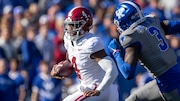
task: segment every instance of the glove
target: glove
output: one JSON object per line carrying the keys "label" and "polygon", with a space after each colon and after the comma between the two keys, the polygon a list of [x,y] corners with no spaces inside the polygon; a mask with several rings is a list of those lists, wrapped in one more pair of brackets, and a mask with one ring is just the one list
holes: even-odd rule
{"label": "glove", "polygon": [[119,53],[117,54],[116,55],[120,55],[123,59],[125,55],[125,50],[120,44],[117,39],[112,39],[109,44],[108,47],[109,50],[114,57],[115,57],[115,54],[115,53]]}
{"label": "glove", "polygon": [[110,51],[112,54],[113,56],[116,52],[120,51],[121,46],[119,42],[115,39],[112,39],[109,44],[108,47]]}

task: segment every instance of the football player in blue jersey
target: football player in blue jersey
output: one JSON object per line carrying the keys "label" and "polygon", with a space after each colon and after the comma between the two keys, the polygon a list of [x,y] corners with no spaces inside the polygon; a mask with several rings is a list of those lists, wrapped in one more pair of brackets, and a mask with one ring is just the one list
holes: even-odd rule
{"label": "football player in blue jersey", "polygon": [[134,2],[128,1],[124,1],[118,5],[115,11],[114,16],[114,23],[117,27],[117,29],[120,34],[117,38],[112,40],[109,44],[109,48],[113,56],[117,63],[119,70],[126,79],[132,79],[134,76],[137,64],[139,61],[144,64],[144,66],[147,70],[153,74],[155,79],[133,93],[125,101],[180,101],[180,67],[178,67],[177,62],[176,56],[173,50],[169,47],[168,42],[165,36],[167,34],[171,34],[175,33],[180,32],[180,21],[174,21],[170,20],[161,22],[155,15],[150,15],[144,16],[141,9],[139,5]]}

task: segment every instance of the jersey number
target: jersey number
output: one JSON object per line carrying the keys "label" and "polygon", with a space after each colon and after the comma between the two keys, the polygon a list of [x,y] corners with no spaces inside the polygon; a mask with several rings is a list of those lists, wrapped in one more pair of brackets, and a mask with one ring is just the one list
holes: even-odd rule
{"label": "jersey number", "polygon": [[76,59],[74,56],[72,59],[72,64],[79,79],[81,79],[80,70],[77,68]]}
{"label": "jersey number", "polygon": [[159,42],[158,46],[161,52],[162,50],[163,52],[167,50],[169,47],[164,37],[161,35],[160,30],[155,27],[150,27],[149,30],[150,35],[152,36],[156,36],[156,37]]}

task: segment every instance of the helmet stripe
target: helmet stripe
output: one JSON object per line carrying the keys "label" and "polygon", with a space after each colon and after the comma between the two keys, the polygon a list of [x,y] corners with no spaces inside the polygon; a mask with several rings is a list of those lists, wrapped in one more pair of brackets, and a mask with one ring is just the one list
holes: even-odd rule
{"label": "helmet stripe", "polygon": [[136,8],[136,9],[140,16],[140,18],[143,18],[142,12],[136,4],[132,2],[128,1],[124,1],[123,3],[126,3],[131,5]]}

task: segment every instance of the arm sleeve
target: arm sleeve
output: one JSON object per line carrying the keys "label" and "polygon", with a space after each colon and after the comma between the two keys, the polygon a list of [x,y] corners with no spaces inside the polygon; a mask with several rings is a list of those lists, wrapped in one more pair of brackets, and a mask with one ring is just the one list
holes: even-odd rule
{"label": "arm sleeve", "polygon": [[33,80],[32,91],[35,92],[39,92],[39,87],[40,89],[39,85],[41,80],[37,77]]}
{"label": "arm sleeve", "polygon": [[116,78],[118,74],[118,71],[116,65],[114,61],[111,57],[107,56],[105,57],[98,62],[98,63],[102,69],[106,72],[104,77],[100,84],[99,85],[96,90],[99,90],[101,92],[105,90],[107,88],[113,83]]}
{"label": "arm sleeve", "polygon": [[168,33],[172,34],[179,33],[180,33],[180,21],[176,20],[170,20],[168,24]]}
{"label": "arm sleeve", "polygon": [[123,61],[123,57],[122,59],[121,54],[120,52],[117,52],[113,55],[116,62],[119,70],[123,76],[124,78],[129,80],[133,78],[135,74],[136,66],[132,66],[129,64]]}

